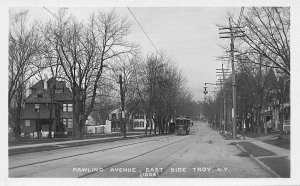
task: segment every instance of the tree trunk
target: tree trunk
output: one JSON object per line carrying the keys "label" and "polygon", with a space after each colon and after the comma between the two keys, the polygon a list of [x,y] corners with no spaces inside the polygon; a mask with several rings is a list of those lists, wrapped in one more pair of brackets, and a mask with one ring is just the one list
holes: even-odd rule
{"label": "tree trunk", "polygon": [[149,125],[148,116],[146,114],[146,123],[145,132],[145,136],[147,136],[147,132]]}
{"label": "tree trunk", "polygon": [[148,121],[146,119],[146,125],[145,132],[145,136],[147,136],[148,125]]}
{"label": "tree trunk", "polygon": [[257,110],[257,116],[256,120],[257,132],[259,134],[261,134],[262,130],[262,127],[260,117],[261,110],[259,107]]}
{"label": "tree trunk", "polygon": [[84,122],[82,123],[80,123],[79,128],[79,139],[83,139],[83,134]]}
{"label": "tree trunk", "polygon": [[[48,124],[49,128],[48,126],[49,129],[48,138],[52,138],[52,130],[53,120],[51,119],[48,120]],[[52,116],[49,117],[52,118]]]}
{"label": "tree trunk", "polygon": [[74,118],[73,120],[74,131],[73,133],[75,134],[72,134],[73,138],[77,139],[81,139],[81,131],[80,122],[80,118],[79,105],[77,103],[79,102],[77,102],[73,105],[75,106],[74,110],[73,114],[74,112],[73,118]]}
{"label": "tree trunk", "polygon": [[77,88],[73,88],[73,130],[72,137],[76,139],[82,139],[83,137],[82,131],[83,125],[80,123],[82,118],[82,114],[81,103],[82,105],[80,98],[80,92],[79,87],[78,87],[75,85],[73,86]]}
{"label": "tree trunk", "polygon": [[155,118],[154,125],[154,135],[156,135],[156,130],[157,124],[157,120]]}
{"label": "tree trunk", "polygon": [[281,109],[280,112],[280,124],[279,128],[280,130],[280,134],[283,133],[283,129],[284,119],[284,109]]}
{"label": "tree trunk", "polygon": [[[151,120],[149,121],[150,125],[150,137],[152,133],[153,124],[152,121],[154,120]],[[151,122],[150,123],[150,121],[151,121]]]}
{"label": "tree trunk", "polygon": [[19,137],[21,133],[20,125],[21,123],[21,118],[22,106],[23,90],[21,87],[20,90],[18,92],[17,97],[16,114],[14,127],[14,131],[15,137]]}
{"label": "tree trunk", "polygon": [[158,121],[159,121],[158,126],[159,124],[159,136],[161,133],[161,118],[159,118]]}
{"label": "tree trunk", "polygon": [[53,121],[52,116],[53,106],[54,106],[52,102],[49,110],[51,112],[49,113],[48,126],[49,131],[48,136],[48,138],[52,138],[52,129]]}
{"label": "tree trunk", "polygon": [[75,127],[75,135],[74,133],[75,139],[82,139],[81,136],[81,129],[79,121],[79,116],[75,116],[74,120],[75,118],[74,122],[73,120]]}

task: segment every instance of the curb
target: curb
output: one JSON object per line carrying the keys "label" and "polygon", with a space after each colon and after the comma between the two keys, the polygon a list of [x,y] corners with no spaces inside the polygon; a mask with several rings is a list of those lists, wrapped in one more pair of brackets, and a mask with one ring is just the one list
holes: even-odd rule
{"label": "curb", "polygon": [[[86,141],[82,141],[75,145],[65,146],[60,146],[63,145],[68,145],[68,143],[54,144],[49,144],[49,146],[53,146],[54,148],[43,149],[39,149],[40,146],[34,147],[31,148],[35,148],[31,150],[30,148],[32,147],[17,148],[15,149],[9,149],[8,155],[11,156],[15,155],[31,153],[47,151],[55,150],[81,146],[97,144],[98,143],[112,142],[126,140],[139,138],[143,138],[146,137],[142,135],[136,136],[133,135],[131,138],[131,136],[127,136],[125,139],[121,137],[108,139],[102,139],[100,138],[96,140]],[[89,143],[84,143],[86,142],[91,142]],[[17,152],[12,152],[15,151]],[[151,137],[150,135],[149,137]],[[76,143],[75,141],[74,143]]]}
{"label": "curb", "polygon": [[257,158],[255,157],[244,149],[244,148],[237,143],[236,146],[241,150],[249,154],[250,158],[261,168],[269,174],[269,175],[273,177],[280,178],[280,176],[272,170],[271,169],[271,168],[266,165]]}
{"label": "curb", "polygon": [[[123,138],[124,140],[123,136],[112,136],[110,137],[91,138],[87,138],[79,140],[72,140],[74,139],[69,140],[54,142],[37,143],[25,145],[18,145],[8,146],[9,150],[14,149],[20,149],[25,148],[38,147],[50,145],[62,145],[74,143],[82,143],[96,141],[104,140],[117,139]],[[128,135],[127,138],[134,137],[145,136],[142,134],[138,135]]]}

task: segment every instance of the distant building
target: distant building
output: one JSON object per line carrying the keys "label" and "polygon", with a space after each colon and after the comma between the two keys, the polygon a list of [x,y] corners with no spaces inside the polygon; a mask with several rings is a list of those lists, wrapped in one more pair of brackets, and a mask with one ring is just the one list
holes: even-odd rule
{"label": "distant building", "polygon": [[147,122],[146,117],[145,111],[144,113],[143,110],[138,110],[140,111],[136,111],[131,114],[132,116],[133,129],[145,129],[146,127]]}
{"label": "distant building", "polygon": [[[146,129],[147,125],[147,114],[146,109],[141,102],[137,101],[136,102],[134,106],[132,106],[132,107],[130,115],[131,115],[132,122],[132,126],[133,130],[142,130]],[[148,125],[149,123],[148,129],[153,128],[153,124],[154,122],[152,118],[148,118]]]}
{"label": "distant building", "polygon": [[[22,118],[24,121],[21,125],[21,135],[28,136],[37,137],[38,133],[42,132],[47,134],[49,131],[49,125],[51,125],[54,135],[71,134],[73,126],[73,113],[72,94],[70,90],[66,87],[66,81],[58,81],[54,78],[50,78],[47,82],[44,80],[40,80],[30,88],[31,92],[29,96],[25,100],[25,105],[24,112]],[[54,91],[54,95],[50,93]]]}
{"label": "distant building", "polygon": [[[109,115],[109,119],[111,122],[111,129],[112,127],[111,131],[120,131],[122,127],[121,124],[120,120],[121,116],[121,114],[120,109],[116,109],[112,111]],[[130,116],[126,110],[125,113],[125,119],[124,117],[123,121],[126,122],[126,128],[127,130],[131,130],[130,123]]]}
{"label": "distant building", "polygon": [[91,126],[98,125],[100,124],[96,122],[94,118],[90,115],[89,115],[87,119],[88,120],[86,120],[84,125],[87,126]]}
{"label": "distant building", "polygon": [[[269,74],[267,78],[269,78],[268,84],[270,85],[268,98],[265,98],[268,100],[266,105],[265,106],[262,110],[261,115],[262,113],[262,120],[265,126],[270,129],[275,130],[280,130],[281,126],[281,121],[283,122],[283,126],[282,126],[284,131],[290,131],[290,83],[289,78],[279,77],[281,78],[276,79],[273,70],[271,69]],[[277,87],[280,83],[283,87]]]}
{"label": "distant building", "polygon": [[[123,120],[127,122],[126,123],[127,130],[144,130],[146,127],[147,122],[146,118],[146,114],[145,109],[144,109],[140,106],[138,106],[131,110],[131,112],[125,111],[126,115],[126,119]],[[120,122],[120,118],[121,114],[119,109],[114,109],[109,115],[109,120],[111,121],[112,131],[119,131],[121,128]],[[150,129],[151,125],[152,119],[149,121],[150,123],[148,128]]]}

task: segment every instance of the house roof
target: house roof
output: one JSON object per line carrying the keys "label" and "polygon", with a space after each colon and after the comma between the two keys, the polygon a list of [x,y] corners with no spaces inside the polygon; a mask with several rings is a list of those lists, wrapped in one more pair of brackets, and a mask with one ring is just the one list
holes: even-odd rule
{"label": "house roof", "polygon": [[54,96],[54,100],[57,101],[72,101],[72,94],[70,90],[66,88],[65,88],[63,92],[61,93],[56,93]]}
{"label": "house roof", "polygon": [[[51,103],[51,95],[49,90],[38,90],[38,91],[31,94],[25,99],[25,103]],[[54,102],[59,101],[72,101],[72,96],[71,92],[67,89],[64,92],[60,93],[55,93],[54,96]],[[38,94],[42,94],[41,95],[38,99]]]}
{"label": "house roof", "polygon": [[[31,87],[31,89],[35,89],[37,90],[33,92],[25,99],[25,103],[51,103],[51,98],[50,89],[44,89],[44,80],[41,80]],[[56,88],[60,88],[64,90],[60,93],[55,93],[54,96],[54,102],[57,101],[72,101],[72,95],[71,91],[67,88],[65,82],[63,81],[57,81],[53,78],[52,78],[48,80],[48,85],[53,83],[53,81],[56,81]],[[39,98],[38,95],[41,95]]]}
{"label": "house roof", "polygon": [[41,80],[39,81],[31,87],[29,88],[32,89],[43,89],[44,85],[44,80]]}
{"label": "house roof", "polygon": [[48,87],[52,87],[55,83],[55,86],[57,89],[61,89],[66,88],[66,82],[64,81],[58,81],[53,77],[51,78],[47,81],[48,85]]}
{"label": "house roof", "polygon": [[32,93],[25,99],[25,103],[51,103],[51,98],[50,94],[48,90],[40,89],[37,91]]}
{"label": "house roof", "polygon": [[[24,112],[22,114],[22,119],[49,119],[50,117],[50,107],[47,106],[49,105],[44,104],[40,104],[39,108],[40,108],[39,112],[36,111],[34,105],[28,105],[28,103],[25,107]],[[52,113],[51,118],[55,118],[55,109],[52,109]]]}
{"label": "house roof", "polygon": [[266,84],[270,87],[268,88],[272,88],[276,87],[276,86],[278,82],[277,80],[273,69],[270,69],[267,75],[266,80]]}

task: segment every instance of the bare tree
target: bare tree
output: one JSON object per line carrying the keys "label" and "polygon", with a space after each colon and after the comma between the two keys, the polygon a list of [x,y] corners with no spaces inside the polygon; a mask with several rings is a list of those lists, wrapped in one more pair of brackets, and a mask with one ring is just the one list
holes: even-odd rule
{"label": "bare tree", "polygon": [[[11,13],[10,16],[9,39],[9,77],[8,98],[8,102],[9,112],[10,116],[14,114],[15,121],[11,123],[11,117],[9,117],[11,125],[14,129],[16,135],[18,135],[20,131],[19,126],[20,128],[21,115],[22,107],[22,103],[26,89],[26,84],[31,77],[37,73],[37,66],[43,67],[40,61],[43,47],[41,38],[38,32],[37,26],[34,22],[32,26],[28,26],[28,11],[24,11],[17,13]],[[15,108],[15,114],[11,112],[13,108],[11,107]],[[13,100],[16,104],[13,106]]]}
{"label": "bare tree", "polygon": [[[266,65],[268,60],[261,55],[255,53],[252,55],[253,61],[257,61],[257,63],[253,63],[248,60],[244,59],[242,60],[238,58],[238,66],[239,72],[237,76],[239,102],[241,106],[239,110],[240,116],[244,115],[245,118],[248,114],[252,116],[256,113],[256,127],[258,127],[258,133],[261,133],[262,126],[261,115],[261,110],[267,106],[270,94],[270,90],[275,88],[276,80],[273,69],[271,66]],[[275,82],[271,82],[272,77],[275,81]]]}
{"label": "bare tree", "polygon": [[113,11],[106,13],[100,11],[96,14],[92,14],[87,25],[77,21],[74,17],[68,17],[65,10],[61,9],[58,14],[56,21],[48,24],[52,25],[49,32],[45,36],[52,44],[63,70],[65,79],[69,82],[73,95],[73,101],[74,105],[73,114],[74,119],[73,132],[73,137],[76,138],[81,139],[83,126],[90,113],[92,112],[95,102],[99,83],[103,74],[103,70],[107,64],[112,63],[115,58],[122,54],[129,53],[132,51],[132,45],[126,42],[124,38],[129,32],[129,25],[126,19],[121,18]]}
{"label": "bare tree", "polygon": [[149,121],[153,119],[154,123],[154,131],[155,135],[158,127],[159,134],[164,134],[167,130],[167,122],[174,118],[176,114],[176,110],[182,105],[183,99],[181,99],[184,93],[184,80],[179,70],[171,63],[169,58],[163,53],[149,56],[145,61],[143,68],[139,68],[136,77],[136,82],[137,92],[140,100],[142,101],[147,113],[146,115],[147,121],[145,132],[147,134],[148,127],[149,125]]}
{"label": "bare tree", "polygon": [[[126,111],[133,111],[136,107],[137,106],[133,104],[136,102],[136,97],[137,91],[135,87],[135,78],[136,80],[135,74],[136,76],[135,71],[140,62],[140,60],[137,53],[134,53],[130,54],[120,55],[111,68],[112,72],[111,77],[113,81],[114,82],[118,82],[119,80],[119,75],[122,75],[123,87],[124,101],[124,106]],[[116,83],[112,83],[112,85],[115,85],[113,89],[117,92],[117,95],[120,95],[120,89],[116,84]],[[125,122],[129,122],[128,118],[125,118]],[[118,97],[118,101],[120,102],[120,96],[116,96]]]}
{"label": "bare tree", "polygon": [[[242,26],[245,31],[245,37],[240,38],[246,47],[240,52],[243,54],[247,54],[255,52],[259,54],[266,59],[265,61],[267,65],[281,70],[281,72],[289,76],[290,74],[290,9],[287,7],[268,7],[258,8],[254,7],[248,9],[248,14],[244,16],[240,26]],[[258,61],[251,61],[255,63]]]}

